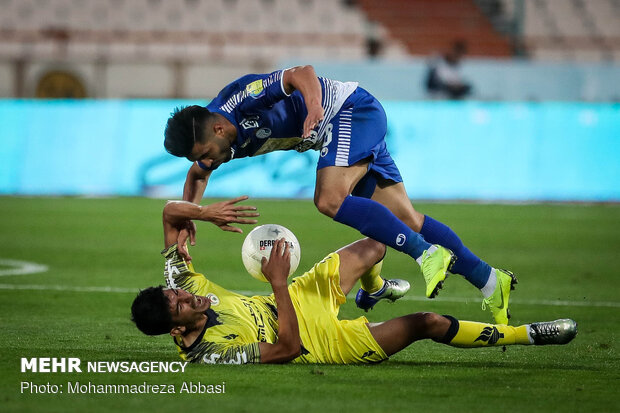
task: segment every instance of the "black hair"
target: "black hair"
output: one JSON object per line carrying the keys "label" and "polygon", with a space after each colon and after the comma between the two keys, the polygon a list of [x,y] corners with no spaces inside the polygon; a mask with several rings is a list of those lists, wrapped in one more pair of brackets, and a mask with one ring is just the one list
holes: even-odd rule
{"label": "black hair", "polygon": [[192,106],[180,107],[175,108],[167,122],[164,134],[165,138],[164,143],[165,149],[171,154],[178,157],[189,157],[195,142],[202,142],[204,138],[204,131],[206,120],[213,114],[203,106],[193,105]]}
{"label": "black hair", "polygon": [[169,309],[169,301],[163,291],[164,286],[150,287],[140,291],[134,300],[131,308],[132,320],[136,325],[139,330],[148,335],[157,335],[169,333],[173,327],[172,316]]}

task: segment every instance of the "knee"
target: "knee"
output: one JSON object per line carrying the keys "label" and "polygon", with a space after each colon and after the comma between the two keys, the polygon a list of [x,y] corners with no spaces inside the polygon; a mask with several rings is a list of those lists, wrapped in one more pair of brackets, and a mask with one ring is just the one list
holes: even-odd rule
{"label": "knee", "polygon": [[367,238],[360,242],[364,242],[364,249],[371,257],[372,263],[376,263],[383,259],[386,253],[386,246],[383,244],[370,238]]}
{"label": "knee", "polygon": [[314,201],[315,205],[320,212],[332,218],[336,215],[346,195],[342,195],[335,193],[330,193],[323,192],[315,194]]}
{"label": "knee", "polygon": [[416,328],[425,338],[437,339],[443,337],[447,328],[449,327],[450,321],[446,318],[436,313],[427,312],[413,314],[416,318]]}

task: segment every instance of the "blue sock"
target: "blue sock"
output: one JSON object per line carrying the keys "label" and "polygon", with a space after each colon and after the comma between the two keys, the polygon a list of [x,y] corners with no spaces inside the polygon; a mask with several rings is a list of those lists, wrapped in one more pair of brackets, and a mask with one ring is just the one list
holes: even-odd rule
{"label": "blue sock", "polygon": [[419,234],[412,230],[395,216],[390,210],[381,204],[370,199],[354,196],[347,196],[340,207],[334,219],[334,220],[359,230],[362,234],[402,252],[406,253],[415,259],[421,256],[424,250],[428,249],[431,245]]}
{"label": "blue sock", "polygon": [[425,239],[431,243],[440,245],[451,250],[457,256],[457,260],[453,266],[451,272],[463,275],[467,280],[479,289],[483,287],[487,283],[491,271],[491,267],[471,252],[462,242],[456,233],[450,228],[444,224],[426,215],[425,219],[421,232]]}

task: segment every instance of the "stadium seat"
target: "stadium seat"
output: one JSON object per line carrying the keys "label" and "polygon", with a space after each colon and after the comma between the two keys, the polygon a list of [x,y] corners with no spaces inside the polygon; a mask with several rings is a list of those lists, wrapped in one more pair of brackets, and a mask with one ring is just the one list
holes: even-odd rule
{"label": "stadium seat", "polygon": [[[264,58],[284,55],[289,47],[301,56],[306,48],[311,56],[326,56],[335,46],[338,51],[347,42],[349,50],[337,54],[359,56],[365,53],[366,18],[358,9],[330,0],[139,0],[117,0],[113,2],[59,0],[40,2],[33,0],[6,0],[0,20],[1,27],[12,35],[1,38],[0,43],[16,43],[15,47],[2,46],[2,50],[8,51],[22,48],[20,54],[24,54],[27,46],[29,52],[43,49],[29,47],[23,38],[35,43],[50,42],[68,43],[65,52],[82,56],[105,53],[108,59],[125,58],[137,49],[154,58],[171,54],[167,45],[175,45],[180,49],[173,55],[201,59],[206,49],[189,46],[204,43],[214,44],[207,53],[224,53],[233,58],[242,58],[259,50],[268,50]],[[108,43],[112,45],[104,47],[97,46]]]}
{"label": "stadium seat", "polygon": [[[620,3],[612,0],[575,1],[533,0],[523,2],[525,7],[523,30],[523,37],[531,56],[536,59],[541,58],[547,59],[551,56],[565,56],[569,60],[586,61],[617,60],[615,51],[620,49],[620,44],[617,40],[620,35]],[[555,49],[555,54],[551,49]]]}

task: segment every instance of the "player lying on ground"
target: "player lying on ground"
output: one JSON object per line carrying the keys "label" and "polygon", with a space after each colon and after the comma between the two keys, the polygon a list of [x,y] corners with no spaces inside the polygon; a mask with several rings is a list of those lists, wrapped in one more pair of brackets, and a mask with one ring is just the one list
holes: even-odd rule
{"label": "player lying on ground", "polygon": [[[195,163],[189,168],[182,199],[199,204],[213,170],[232,159],[254,156],[277,150],[319,150],[314,201],[319,211],[339,222],[359,230],[363,234],[410,256],[419,263],[426,283],[426,295],[432,299],[442,286],[448,270],[462,275],[483,293],[483,306],[491,310],[496,324],[507,324],[509,316],[508,308],[509,294],[517,280],[511,272],[493,268],[470,251],[451,228],[416,211],[409,200],[398,169],[388,151],[384,140],[387,129],[387,119],[381,104],[355,82],[341,82],[319,77],[311,66],[303,66],[261,75],[246,75],[227,85],[207,107],[192,106],[176,110],[168,121],[165,132],[165,148],[173,155],[187,158]],[[393,291],[388,287],[371,296],[362,290],[356,299],[358,307],[369,310],[377,298],[392,295]],[[181,233],[180,252],[187,260],[191,259],[185,248],[186,233]],[[195,245],[195,225],[187,222],[191,244]],[[425,179],[434,179],[431,170]],[[445,167],[438,158],[438,167]]]}
{"label": "player lying on ground", "polygon": [[215,214],[221,224],[228,225],[232,222],[248,222],[251,207],[234,206],[242,198],[204,207],[186,202],[170,202],[164,207],[165,263],[164,275],[168,287],[150,287],[140,292],[132,304],[132,318],[141,331],[148,335],[171,334],[181,357],[192,362],[240,364],[245,363],[372,363],[382,361],[418,340],[427,339],[457,347],[478,347],[520,344],[566,344],[577,334],[576,323],[568,319],[528,324],[516,327],[457,320],[453,317],[424,312],[406,315],[380,323],[369,323],[365,317],[349,320],[338,320],[339,307],[346,302],[346,295],[359,280],[366,291],[372,291],[384,283],[380,273],[386,246],[368,238],[353,243],[330,254],[302,276],[297,277],[287,286],[290,254],[283,238],[276,243],[268,260],[263,259],[262,269],[273,290],[273,295],[248,297],[226,290],[195,271],[192,265],[179,255],[176,239],[187,218],[213,222]]}

